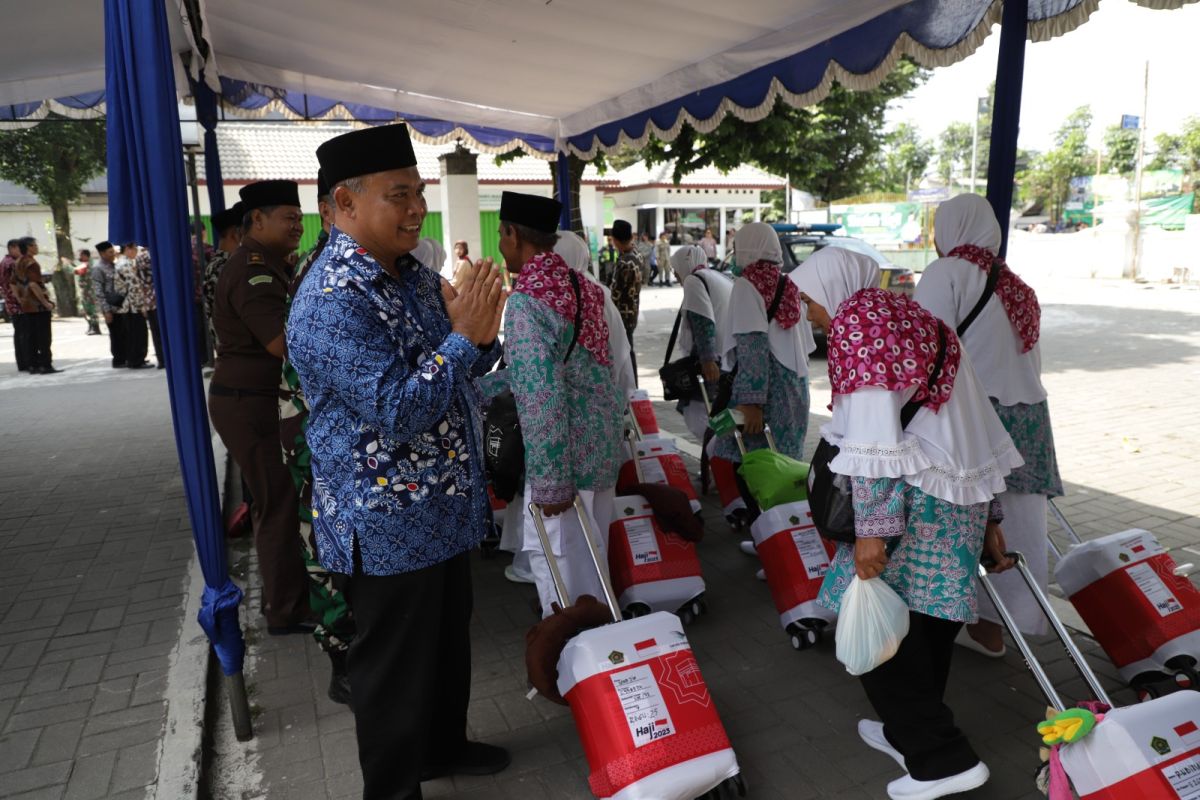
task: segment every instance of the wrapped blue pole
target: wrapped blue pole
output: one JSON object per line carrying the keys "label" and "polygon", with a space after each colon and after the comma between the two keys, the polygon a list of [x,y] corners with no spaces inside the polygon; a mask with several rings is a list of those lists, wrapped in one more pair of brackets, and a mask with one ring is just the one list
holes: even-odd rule
{"label": "wrapped blue pole", "polygon": [[1007,247],[1014,187],[1028,20],[1028,0],[1004,0],[996,78],[987,181],[987,198],[1000,224],[1002,235],[1000,257],[1004,257]]}
{"label": "wrapped blue pole", "polygon": [[[205,179],[210,208],[210,215],[215,215],[225,210],[222,171],[216,133],[218,118],[217,96],[205,81],[205,76],[202,70],[197,81],[193,82],[192,89],[198,121],[204,130],[204,139]],[[217,238],[214,231],[213,242]]]}
{"label": "wrapped blue pole", "polygon": [[241,674],[246,649],[237,615],[243,591],[230,579],[201,370],[193,294],[193,275],[188,226],[187,185],[165,4],[123,0],[105,0],[104,9],[110,238],[114,241],[132,241],[147,245],[153,254],[153,276],[160,316],[170,404],[188,514],[205,583],[199,621],[210,640],[228,684],[235,730],[240,740],[253,736]]}
{"label": "wrapped blue pole", "polygon": [[556,185],[557,194],[562,207],[559,226],[560,230],[572,230],[572,213],[570,193],[570,181],[569,160],[567,154],[561,152],[557,154]]}

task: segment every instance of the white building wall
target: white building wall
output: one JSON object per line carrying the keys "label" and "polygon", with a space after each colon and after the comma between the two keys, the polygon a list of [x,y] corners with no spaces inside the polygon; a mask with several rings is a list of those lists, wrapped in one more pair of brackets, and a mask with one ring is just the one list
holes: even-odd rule
{"label": "white building wall", "polygon": [[[52,214],[47,206],[2,206],[0,210],[0,236],[5,240],[29,236],[37,237],[44,253],[53,253],[55,238],[53,234]],[[71,222],[73,251],[86,248],[95,251],[95,244],[108,238],[108,215],[107,206],[76,206],[69,209]]]}

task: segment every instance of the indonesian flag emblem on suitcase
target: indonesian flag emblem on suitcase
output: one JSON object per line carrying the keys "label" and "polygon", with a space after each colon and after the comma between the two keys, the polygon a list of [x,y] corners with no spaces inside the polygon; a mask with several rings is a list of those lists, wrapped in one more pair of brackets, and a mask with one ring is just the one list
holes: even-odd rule
{"label": "indonesian flag emblem on suitcase", "polygon": [[739,774],[738,763],[678,617],[661,612],[587,631],[568,642],[559,661],[558,689],[570,705],[590,770],[589,785],[596,797],[617,800],[692,800]]}
{"label": "indonesian flag emblem on suitcase", "polygon": [[1165,662],[1177,656],[1190,656],[1200,659],[1200,592],[1189,579],[1175,575],[1176,563],[1153,535],[1145,530],[1133,529],[1076,545],[1061,558],[1055,569],[1056,580],[1127,682],[1144,673],[1169,670]]}
{"label": "indonesian flag emblem on suitcase", "polygon": [[618,496],[614,501],[614,520],[610,526],[608,554],[610,573],[620,605],[627,616],[639,616],[656,611],[675,612],[687,623],[704,610],[703,597],[705,586],[695,545],[675,534],[663,531],[654,516],[652,507],[646,499],[638,495]]}
{"label": "indonesian flag emblem on suitcase", "polygon": [[645,389],[630,390],[628,398],[631,415],[641,438],[653,437],[660,434],[660,430],[649,394]]}
{"label": "indonesian flag emblem on suitcase", "polygon": [[763,512],[750,528],[782,626],[792,638],[795,649],[804,649],[819,641],[823,629],[836,620],[836,613],[817,604],[816,599],[835,552],[835,545],[821,538],[812,522],[808,501],[796,501],[775,506]]}
{"label": "indonesian flag emblem on suitcase", "polygon": [[1081,800],[1200,800],[1200,692],[1181,691],[1131,706],[1110,710],[1087,736],[1077,742],[1062,746],[1060,753],[1062,764]]}
{"label": "indonesian flag emblem on suitcase", "polygon": [[631,459],[622,465],[618,477],[618,490],[644,482],[669,485],[683,491],[688,498],[694,512],[699,512],[701,508],[698,495],[673,439],[665,438],[656,438],[628,443],[636,454],[637,464]]}

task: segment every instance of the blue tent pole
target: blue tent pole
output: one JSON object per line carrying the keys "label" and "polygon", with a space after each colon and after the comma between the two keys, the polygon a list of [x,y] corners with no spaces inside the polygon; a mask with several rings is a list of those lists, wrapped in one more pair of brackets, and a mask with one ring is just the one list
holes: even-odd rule
{"label": "blue tent pole", "polygon": [[1004,255],[1007,249],[1014,186],[1027,33],[1028,0],[1004,0],[999,48],[987,178],[987,198],[1000,224],[1002,235],[1000,255]]}
{"label": "blue tent pole", "polygon": [[148,244],[152,254],[153,277],[160,316],[170,404],[188,514],[205,583],[199,621],[210,640],[226,679],[236,735],[243,740],[253,736],[242,673],[245,647],[238,616],[242,590],[230,579],[201,371],[193,295],[193,277],[183,152],[165,4],[132,0],[104,0],[104,22],[110,239]]}
{"label": "blue tent pole", "polygon": [[570,185],[569,160],[567,154],[560,152],[557,156],[557,170],[556,183],[558,199],[562,205],[559,226],[560,230],[572,230],[572,213],[570,193]]}
{"label": "blue tent pole", "polygon": [[[202,70],[198,80],[192,82],[192,92],[196,106],[197,118],[204,130],[204,140],[205,176],[210,208],[210,217],[225,210],[225,203],[220,158],[217,141],[216,128],[218,123],[217,96],[207,84]],[[216,244],[216,234],[214,230],[213,243]]]}

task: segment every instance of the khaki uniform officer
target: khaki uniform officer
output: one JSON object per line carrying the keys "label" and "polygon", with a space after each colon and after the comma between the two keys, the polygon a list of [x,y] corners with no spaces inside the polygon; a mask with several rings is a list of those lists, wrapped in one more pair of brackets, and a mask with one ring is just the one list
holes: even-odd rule
{"label": "khaki uniform officer", "polygon": [[215,369],[210,388],[209,407],[213,425],[240,469],[252,496],[252,519],[263,590],[263,609],[271,635],[311,632],[307,579],[299,542],[296,491],[280,448],[277,393],[285,347],[286,294],[291,272],[286,257],[295,250],[304,229],[296,182],[276,180],[249,184],[239,191],[246,211],[246,233],[239,248],[228,259],[216,284],[212,321],[218,343]]}

